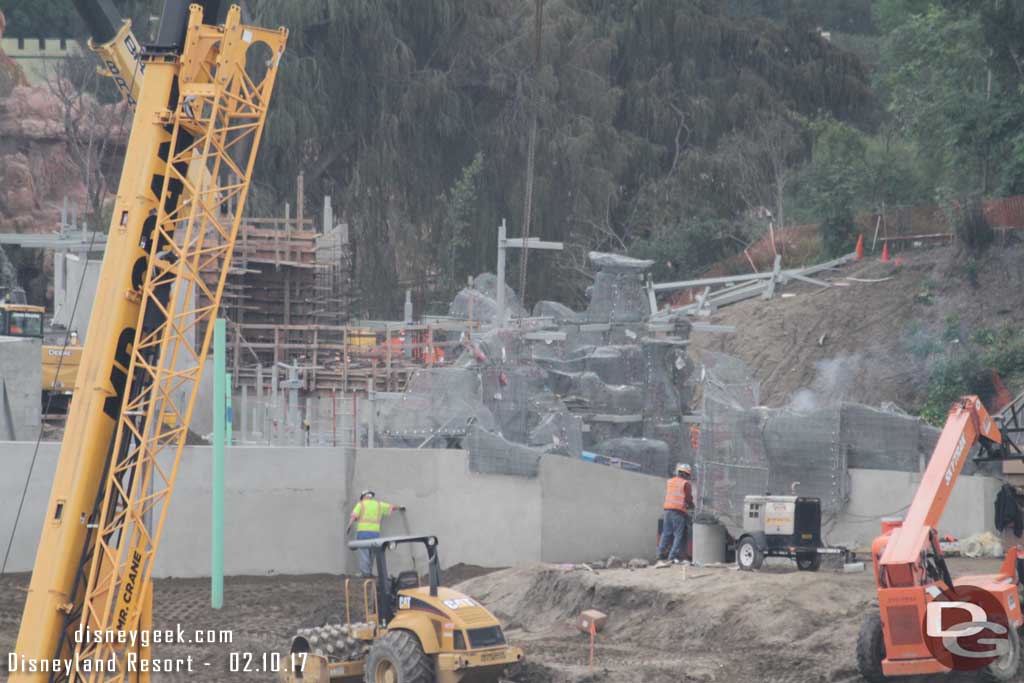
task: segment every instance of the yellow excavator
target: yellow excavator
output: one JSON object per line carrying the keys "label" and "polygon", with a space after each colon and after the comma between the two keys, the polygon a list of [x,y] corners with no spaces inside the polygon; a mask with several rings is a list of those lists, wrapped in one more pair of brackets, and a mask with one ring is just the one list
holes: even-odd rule
{"label": "yellow excavator", "polygon": [[[165,0],[155,42],[133,51],[129,47],[130,26],[115,23],[108,0],[74,0],[97,38],[89,44],[112,50],[108,74],[136,73],[122,89],[134,115],[84,348],[16,644],[9,683],[149,682],[152,653],[130,634],[152,629],[152,571],[226,281],[287,30],[242,25],[240,7],[232,5],[221,22],[220,0]],[[495,682],[505,666],[523,659],[520,649],[507,647],[495,617],[469,597],[439,587],[435,537],[382,540],[374,544],[380,579],[363,584],[374,605],[358,633],[367,655],[346,660],[345,667],[315,652],[297,653],[327,680],[335,678],[333,668],[374,683]],[[415,540],[424,542],[432,554],[430,586],[413,587],[408,574],[390,581],[383,558],[384,549]],[[289,676],[306,679],[305,665],[290,666]]]}
{"label": "yellow excavator", "polygon": [[[41,401],[44,414],[65,414],[74,388],[82,350],[76,334],[72,332],[68,338],[68,343],[59,345],[41,344]],[[28,304],[24,290],[17,287],[0,295],[0,335],[44,339],[44,309],[40,306]]]}

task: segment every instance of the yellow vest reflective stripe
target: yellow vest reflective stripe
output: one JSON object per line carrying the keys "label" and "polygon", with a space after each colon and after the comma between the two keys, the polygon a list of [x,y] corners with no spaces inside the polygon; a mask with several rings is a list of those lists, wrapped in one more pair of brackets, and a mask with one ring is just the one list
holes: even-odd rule
{"label": "yellow vest reflective stripe", "polygon": [[370,531],[379,532],[381,527],[381,520],[383,515],[390,510],[390,505],[372,499],[368,499],[357,504],[355,511],[358,517],[356,528],[357,531]]}

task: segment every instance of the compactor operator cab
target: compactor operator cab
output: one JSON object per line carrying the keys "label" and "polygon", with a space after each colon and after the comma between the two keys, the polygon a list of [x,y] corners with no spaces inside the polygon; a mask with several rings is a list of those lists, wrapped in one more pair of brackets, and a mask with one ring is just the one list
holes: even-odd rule
{"label": "compactor operator cab", "polygon": [[388,575],[386,551],[396,549],[399,545],[422,543],[427,552],[429,579],[429,595],[437,598],[441,575],[437,548],[438,544],[437,536],[396,536],[359,540],[348,542],[351,550],[369,549],[379,578],[376,584],[376,595],[381,625],[386,626],[398,611],[400,591],[419,587],[419,577],[416,571],[404,571],[395,576]]}

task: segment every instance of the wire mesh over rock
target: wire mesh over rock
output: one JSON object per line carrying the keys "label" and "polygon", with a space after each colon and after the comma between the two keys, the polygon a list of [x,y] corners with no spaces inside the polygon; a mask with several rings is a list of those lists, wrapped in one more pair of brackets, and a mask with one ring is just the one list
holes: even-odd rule
{"label": "wire mesh over rock", "polygon": [[[749,369],[740,360],[717,353],[702,354],[701,382],[703,411],[698,458],[698,504],[739,526],[744,495],[770,493],[785,494],[795,490],[797,494],[821,498],[824,513],[838,513],[849,497],[848,467],[917,472],[928,459],[937,442],[939,431],[898,410],[881,410],[858,404],[842,402],[806,410],[765,408],[755,405],[760,390]],[[974,464],[968,462],[965,472],[974,471]]]}
{"label": "wire mesh over rock", "polygon": [[485,429],[496,429],[495,417],[483,402],[481,376],[477,370],[461,368],[432,368],[418,370],[411,376],[404,393],[397,398],[374,401],[375,417],[384,445],[396,447],[414,447],[437,440],[435,446],[442,446],[450,439],[456,439],[466,434],[470,425],[477,425]]}
{"label": "wire mesh over rock", "polygon": [[[483,322],[493,322],[497,316],[497,277],[490,273],[483,273],[474,279],[473,288],[467,287],[459,291],[449,306],[449,316],[459,319],[467,320],[471,319]],[[506,318],[515,318],[526,317],[528,314],[517,294],[511,287],[505,284],[505,296]]]}
{"label": "wire mesh over rock", "polygon": [[619,255],[596,252],[590,252],[589,257],[592,264],[598,269],[594,283],[589,289],[590,301],[584,317],[587,321],[616,322],[641,321],[649,315],[650,311],[649,299],[644,288],[645,274],[653,265],[654,261],[631,258]]}
{"label": "wire mesh over rock", "polygon": [[[538,457],[555,454],[581,458],[585,450],[603,442],[624,450],[622,455],[608,454],[605,461],[639,462],[642,470],[663,477],[680,454],[688,453],[681,417],[689,402],[692,365],[684,350],[690,327],[685,321],[648,323],[649,303],[643,277],[653,262],[594,252],[590,257],[598,271],[587,312],[579,313],[555,301],[542,301],[535,305],[533,318],[527,318],[517,294],[505,285],[508,315],[521,318],[500,327],[485,325],[496,318],[497,279],[488,273],[478,277],[474,287],[461,290],[449,308],[453,316],[481,321],[484,329],[463,340],[466,351],[453,360],[457,370],[468,373],[457,382],[440,376],[430,379],[417,373],[408,391],[413,394],[438,384],[441,394],[433,400],[406,397],[406,408],[421,413],[410,417],[392,409],[380,420],[389,439],[418,446],[416,439],[436,435],[450,445],[457,442],[471,451],[474,471],[514,474],[531,473]],[[469,394],[455,398],[446,393],[460,383]]]}
{"label": "wire mesh over rock", "polygon": [[627,437],[604,440],[590,448],[594,453],[638,464],[643,472],[658,476],[670,476],[675,460],[672,455],[669,445],[662,441],[653,439]]}
{"label": "wire mesh over rock", "polygon": [[580,319],[580,315],[567,306],[557,302],[551,301],[539,301],[534,305],[533,316],[540,318],[551,318],[555,323],[572,322],[576,322]]}
{"label": "wire mesh over rock", "polygon": [[462,447],[469,452],[469,467],[472,472],[484,474],[496,474],[529,477],[537,477],[542,453],[536,449],[509,441],[499,435],[474,426],[462,440]]}
{"label": "wire mesh over rock", "polygon": [[566,411],[564,412],[551,412],[543,416],[538,424],[531,430],[528,442],[530,446],[541,449],[545,454],[554,454],[577,458],[581,456],[583,448],[582,419]]}

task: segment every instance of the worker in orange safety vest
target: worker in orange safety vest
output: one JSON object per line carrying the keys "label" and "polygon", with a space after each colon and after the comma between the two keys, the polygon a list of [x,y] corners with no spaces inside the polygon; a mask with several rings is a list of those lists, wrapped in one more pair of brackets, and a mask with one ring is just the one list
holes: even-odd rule
{"label": "worker in orange safety vest", "polygon": [[688,464],[681,463],[676,465],[675,476],[667,480],[665,497],[661,537],[658,550],[658,561],[655,567],[664,567],[681,562],[680,555],[686,549],[686,540],[693,504],[692,481],[692,467]]}

